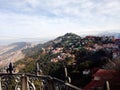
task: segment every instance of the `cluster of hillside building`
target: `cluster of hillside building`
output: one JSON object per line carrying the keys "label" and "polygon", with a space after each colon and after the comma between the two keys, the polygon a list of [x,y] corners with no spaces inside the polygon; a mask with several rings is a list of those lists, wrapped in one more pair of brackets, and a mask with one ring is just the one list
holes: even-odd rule
{"label": "cluster of hillside building", "polygon": [[[71,55],[70,52],[75,49],[77,49],[75,50],[83,48],[88,50],[89,51],[93,51],[93,52],[97,51],[101,49],[104,49],[110,52],[112,52],[112,54],[113,56],[111,57],[115,58],[119,56],[120,56],[120,39],[116,39],[112,36],[108,36],[110,37],[106,36],[101,37],[95,36],[87,36],[83,38],[80,38],[76,37],[71,41],[69,41],[70,37],[71,36],[68,36],[60,38],[58,40],[54,41],[53,40],[54,44],[59,44],[55,46],[50,46],[46,49],[44,49],[44,52],[53,54],[57,54],[57,56],[51,59],[51,62],[58,62],[60,60],[64,60],[66,56],[67,57],[74,57],[74,55]],[[59,43],[64,43],[67,45],[63,46],[60,46]],[[65,38],[69,39],[64,42],[62,42],[64,39]]]}
{"label": "cluster of hillside building", "polygon": [[[89,51],[94,52],[98,51],[99,50],[104,49],[110,52],[112,52],[112,57],[113,59],[119,57],[120,55],[120,39],[116,39],[112,36],[101,36],[103,37],[95,36],[87,36],[83,38],[77,38],[79,37],[74,38],[71,42],[69,39],[72,37],[69,36],[64,37],[68,39],[69,40],[63,42],[67,45],[63,46],[57,45],[56,47],[52,46],[49,46],[46,50],[45,48],[44,52],[49,53],[55,55],[55,57],[51,58],[51,62],[55,62],[54,63],[61,61],[59,60],[65,60],[66,57],[72,57],[74,60],[75,56],[70,52],[73,50],[78,50],[82,48],[83,48]],[[119,84],[120,80],[119,75],[120,73],[118,71],[114,70],[109,70],[98,68],[97,67],[95,71],[94,68],[91,70],[88,69],[83,71],[83,75],[88,75],[92,73],[92,75],[93,79],[82,89],[85,90],[105,90],[103,89],[108,88],[108,90],[119,90],[120,88],[120,82]],[[57,44],[62,43],[62,42],[64,39],[65,38],[60,38],[56,41],[54,41],[54,44]],[[104,86],[107,85],[106,87]],[[115,86],[117,87],[114,87]],[[112,89],[109,89],[110,88]]]}

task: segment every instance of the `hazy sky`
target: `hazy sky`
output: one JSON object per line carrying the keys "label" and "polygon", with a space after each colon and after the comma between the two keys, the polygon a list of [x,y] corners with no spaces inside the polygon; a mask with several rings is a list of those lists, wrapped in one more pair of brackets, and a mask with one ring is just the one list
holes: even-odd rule
{"label": "hazy sky", "polygon": [[95,33],[106,30],[112,30],[115,32],[120,32],[120,0],[0,0],[0,40],[12,39],[23,38],[36,38],[40,37],[42,38],[62,35],[68,32],[72,32],[78,34],[88,34]]}

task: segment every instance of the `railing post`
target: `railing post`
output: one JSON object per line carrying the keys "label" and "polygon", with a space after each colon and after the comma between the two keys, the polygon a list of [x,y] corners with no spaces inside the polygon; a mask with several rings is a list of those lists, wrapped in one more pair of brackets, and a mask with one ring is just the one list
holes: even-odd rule
{"label": "railing post", "polygon": [[36,75],[38,76],[43,74],[42,71],[39,66],[39,63],[37,61],[36,66]]}
{"label": "railing post", "polygon": [[2,90],[2,81],[0,76],[0,90]]}
{"label": "railing post", "polygon": [[109,81],[106,81],[107,86],[107,90],[110,90],[110,86]]}
{"label": "railing post", "polygon": [[22,90],[29,90],[28,79],[28,77],[23,75],[22,78]]}
{"label": "railing post", "polygon": [[67,68],[64,63],[64,67],[65,77],[65,82],[67,83],[71,83],[71,79],[68,75]]}

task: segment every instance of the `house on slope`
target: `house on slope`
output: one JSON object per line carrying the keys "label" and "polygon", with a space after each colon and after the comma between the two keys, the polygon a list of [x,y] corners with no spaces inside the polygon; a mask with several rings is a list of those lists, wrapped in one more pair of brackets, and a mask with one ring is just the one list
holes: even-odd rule
{"label": "house on slope", "polygon": [[94,76],[93,80],[84,87],[83,90],[120,90],[120,76],[119,78],[120,72],[114,71],[116,70],[111,70],[99,69],[94,75],[93,73],[93,78]]}

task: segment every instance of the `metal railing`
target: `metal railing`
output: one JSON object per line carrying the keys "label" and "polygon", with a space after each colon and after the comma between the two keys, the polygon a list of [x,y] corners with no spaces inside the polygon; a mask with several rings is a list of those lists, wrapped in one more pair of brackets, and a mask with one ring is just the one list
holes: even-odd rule
{"label": "metal railing", "polygon": [[0,90],[83,90],[75,86],[70,84],[71,83],[64,82],[64,81],[57,78],[46,75],[39,75],[39,76],[31,74],[23,74],[19,73],[17,74],[1,73],[0,76]]}

